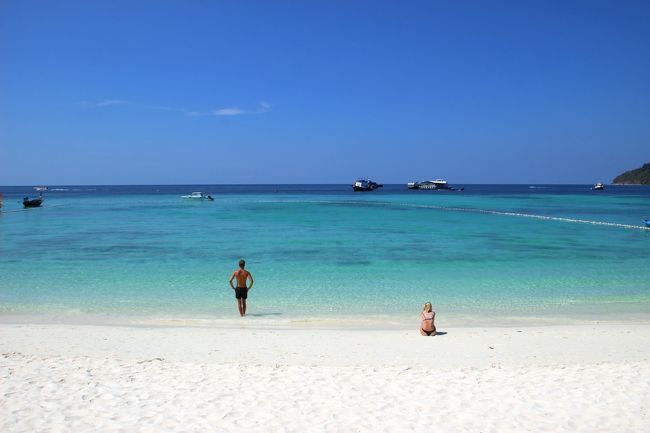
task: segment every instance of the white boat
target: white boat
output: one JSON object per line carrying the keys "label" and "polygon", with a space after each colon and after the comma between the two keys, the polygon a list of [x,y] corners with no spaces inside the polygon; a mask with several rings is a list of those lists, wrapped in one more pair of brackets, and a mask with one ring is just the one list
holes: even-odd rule
{"label": "white boat", "polygon": [[384,186],[382,185],[370,180],[371,179],[357,179],[353,185],[352,184],[353,191],[357,192],[358,191],[372,191],[378,188],[380,188]]}
{"label": "white boat", "polygon": [[600,182],[597,183],[590,189],[595,190],[604,190],[604,184]]}
{"label": "white boat", "polygon": [[180,196],[184,199],[201,200],[208,200],[212,201],[215,199],[208,194],[201,192],[193,192],[189,195]]}
{"label": "white boat", "polygon": [[33,188],[37,191],[47,191],[48,189],[48,187],[46,186],[36,186]]}
{"label": "white boat", "polygon": [[440,189],[451,189],[448,184],[446,180],[440,179],[425,181],[415,182],[409,182],[406,186],[410,189],[435,190]]}

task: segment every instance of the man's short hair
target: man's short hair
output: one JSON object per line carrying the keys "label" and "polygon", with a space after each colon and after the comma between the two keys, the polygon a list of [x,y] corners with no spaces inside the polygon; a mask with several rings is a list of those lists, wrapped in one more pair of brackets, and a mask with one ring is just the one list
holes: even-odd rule
{"label": "man's short hair", "polygon": [[245,268],[245,260],[243,259],[242,258],[239,262],[239,267],[243,268],[244,266]]}

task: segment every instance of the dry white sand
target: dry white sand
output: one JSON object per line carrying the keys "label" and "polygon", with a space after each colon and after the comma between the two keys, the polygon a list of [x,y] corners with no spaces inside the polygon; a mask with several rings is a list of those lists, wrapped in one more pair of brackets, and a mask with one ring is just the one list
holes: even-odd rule
{"label": "dry white sand", "polygon": [[437,432],[650,432],[650,324],[602,324],[508,328],[451,328],[441,337],[421,337],[416,331],[390,330],[260,329],[249,324],[228,328],[188,327],[143,327],[0,324],[0,432]]}

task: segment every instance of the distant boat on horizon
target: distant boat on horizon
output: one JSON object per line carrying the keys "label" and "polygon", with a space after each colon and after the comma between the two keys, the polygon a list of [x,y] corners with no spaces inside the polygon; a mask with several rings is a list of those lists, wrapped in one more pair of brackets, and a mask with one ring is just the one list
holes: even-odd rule
{"label": "distant boat on horizon", "polygon": [[457,189],[450,186],[446,180],[442,179],[437,179],[435,180],[424,181],[414,182],[409,182],[407,185],[408,189],[423,190],[442,190],[459,191],[463,191],[464,188]]}
{"label": "distant boat on horizon", "polygon": [[46,186],[36,186],[33,188],[37,191],[47,191],[49,188]]}
{"label": "distant boat on horizon", "polygon": [[591,190],[604,190],[604,184],[600,182],[599,182],[592,186]]}
{"label": "distant boat on horizon", "polygon": [[206,193],[202,192],[193,192],[189,195],[180,196],[184,199],[199,200],[205,200],[214,201],[214,198],[210,195]]}
{"label": "distant boat on horizon", "polygon": [[360,179],[356,180],[354,184],[352,185],[353,191],[358,192],[372,191],[383,186],[382,184],[379,184],[367,178],[365,179]]}

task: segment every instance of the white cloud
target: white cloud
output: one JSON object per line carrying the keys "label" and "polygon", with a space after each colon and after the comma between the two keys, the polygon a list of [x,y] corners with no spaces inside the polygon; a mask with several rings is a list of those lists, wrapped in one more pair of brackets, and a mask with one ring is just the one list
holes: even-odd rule
{"label": "white cloud", "polygon": [[215,109],[207,112],[191,111],[186,111],[187,116],[237,116],[241,115],[262,114],[268,112],[271,106],[270,104],[264,101],[260,101],[257,107],[253,109],[244,109],[236,107],[228,107]]}
{"label": "white cloud", "polygon": [[212,114],[218,116],[234,116],[238,115],[247,114],[248,113],[244,110],[237,108],[221,108],[223,109],[218,109],[213,111]]}
{"label": "white cloud", "polygon": [[218,108],[208,111],[197,111],[171,107],[167,106],[135,104],[125,100],[117,99],[105,99],[97,101],[84,101],[79,104],[86,108],[100,108],[121,105],[129,105],[136,107],[152,110],[167,111],[173,111],[185,114],[187,116],[197,117],[204,116],[234,116],[260,114],[266,113],[270,110],[271,106],[267,101],[260,101],[254,109],[245,109],[237,107],[230,107]]}

